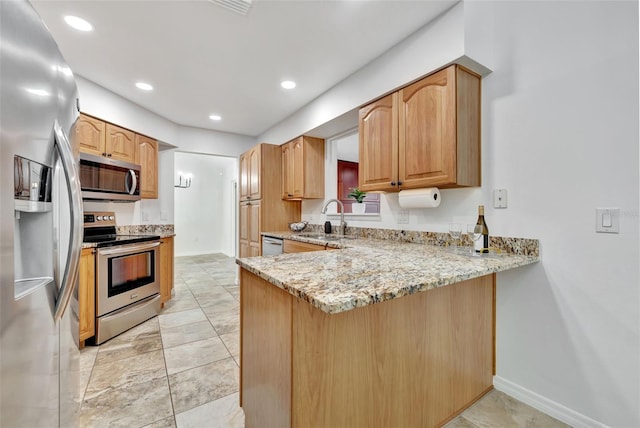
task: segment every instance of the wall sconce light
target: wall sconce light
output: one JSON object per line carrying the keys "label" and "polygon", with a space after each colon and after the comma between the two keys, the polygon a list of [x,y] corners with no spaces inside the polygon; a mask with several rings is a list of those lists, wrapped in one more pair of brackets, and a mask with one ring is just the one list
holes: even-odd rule
{"label": "wall sconce light", "polygon": [[[179,188],[189,188],[191,187],[192,179],[192,174],[189,173],[184,175],[184,178],[182,172],[179,172],[179,183],[178,185],[174,185],[174,187]],[[183,185],[183,181],[184,179],[184,183]]]}

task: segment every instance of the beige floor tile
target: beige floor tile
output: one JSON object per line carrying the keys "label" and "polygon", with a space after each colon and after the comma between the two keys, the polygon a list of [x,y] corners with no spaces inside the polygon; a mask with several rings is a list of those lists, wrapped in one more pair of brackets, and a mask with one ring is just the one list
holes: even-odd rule
{"label": "beige floor tile", "polygon": [[199,428],[203,427],[212,428],[244,428],[244,414],[242,410],[239,406],[239,394],[235,393],[202,405],[182,413],[176,415],[177,428]]}
{"label": "beige floor tile", "polygon": [[220,338],[216,337],[197,341],[170,348],[164,350],[167,372],[170,375],[207,364],[213,362],[231,357],[230,354]]}
{"label": "beige floor tile", "polygon": [[220,336],[220,338],[223,342],[232,356],[238,356],[240,352],[240,346],[239,342],[240,336],[240,331],[235,332],[227,333]]}
{"label": "beige floor tile", "polygon": [[199,308],[199,304],[194,297],[184,297],[180,299],[172,299],[166,302],[165,301],[165,306],[160,313],[163,314],[172,313],[186,310]]}
{"label": "beige floor tile", "polygon": [[217,333],[220,335],[240,330],[240,316],[239,311],[233,310],[234,311],[229,311],[211,314],[208,317]]}
{"label": "beige floor tile", "polygon": [[99,348],[95,364],[97,366],[106,363],[110,363],[114,361],[149,352],[162,349],[162,343],[158,324],[158,320],[154,318],[102,344]]}
{"label": "beige floor tile", "polygon": [[86,346],[80,350],[80,371],[89,370],[93,367],[99,348],[96,346]]}
{"label": "beige floor tile", "polygon": [[105,392],[115,388],[128,387],[134,384],[147,382],[159,378],[166,377],[165,362],[162,349],[143,354],[98,365],[93,370],[85,395],[85,399],[93,398]]}
{"label": "beige floor tile", "polygon": [[174,416],[172,414],[172,416],[156,421],[141,428],[175,428],[176,424]]}
{"label": "beige floor tile", "polygon": [[199,321],[201,322],[192,323],[170,328],[163,328],[161,331],[163,346],[165,349],[191,342],[218,336],[209,320]]}
{"label": "beige floor tile", "polygon": [[80,413],[80,427],[127,427],[140,427],[166,417],[172,416],[172,409],[168,383],[166,377],[120,388],[111,389],[93,399],[85,399],[82,405]]}
{"label": "beige floor tile", "polygon": [[239,369],[232,358],[229,358],[171,375],[169,375],[169,380],[174,410],[176,414],[183,412],[206,403],[228,395],[238,391],[239,379]]}
{"label": "beige floor tile", "polygon": [[173,313],[166,314],[162,314],[158,316],[159,322],[162,329],[169,328],[196,322],[203,321],[207,319],[201,309],[197,308]]}
{"label": "beige floor tile", "polygon": [[461,415],[460,415],[446,424],[443,428],[478,428],[478,427],[466,419]]}
{"label": "beige floor tile", "polygon": [[508,427],[549,428],[565,428],[569,426],[497,390],[493,390],[488,393],[480,400],[461,414],[464,418],[479,428]]}
{"label": "beige floor tile", "polygon": [[203,309],[212,307],[220,309],[225,307],[225,305],[230,307],[228,308],[233,310],[233,307],[238,306],[239,308],[238,301],[234,298],[235,297],[224,289],[221,293],[213,293],[196,296],[196,300]]}

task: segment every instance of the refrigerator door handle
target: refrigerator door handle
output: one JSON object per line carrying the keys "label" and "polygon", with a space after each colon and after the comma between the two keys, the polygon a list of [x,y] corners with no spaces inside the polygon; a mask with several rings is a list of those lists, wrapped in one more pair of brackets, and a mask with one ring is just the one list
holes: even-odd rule
{"label": "refrigerator door handle", "polygon": [[74,159],[73,151],[70,142],[58,122],[56,120],[54,127],[56,146],[60,157],[66,180],[70,204],[71,217],[70,238],[65,269],[57,299],[54,317],[56,321],[60,320],[66,309],[73,293],[75,285],[78,280],[79,264],[81,253],[83,234],[82,226],[83,228],[82,218],[83,212],[81,190],[77,165]]}

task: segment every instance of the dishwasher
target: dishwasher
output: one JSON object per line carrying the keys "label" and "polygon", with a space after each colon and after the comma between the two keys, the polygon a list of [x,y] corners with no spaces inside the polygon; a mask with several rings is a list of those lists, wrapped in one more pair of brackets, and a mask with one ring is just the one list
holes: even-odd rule
{"label": "dishwasher", "polygon": [[263,236],[262,243],[262,256],[265,256],[281,254],[283,253],[283,239],[279,238],[271,237],[267,236]]}

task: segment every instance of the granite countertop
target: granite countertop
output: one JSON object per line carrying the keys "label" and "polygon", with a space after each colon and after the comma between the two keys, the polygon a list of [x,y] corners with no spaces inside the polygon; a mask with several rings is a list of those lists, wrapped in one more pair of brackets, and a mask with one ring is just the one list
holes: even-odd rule
{"label": "granite countertop", "polygon": [[269,232],[264,235],[323,245],[339,249],[332,251],[320,251],[236,259],[237,264],[282,289],[327,313],[338,313],[470,279],[539,262],[538,255],[494,254],[475,256],[454,253],[445,247],[396,241],[365,238],[325,241],[311,238],[288,232]]}

